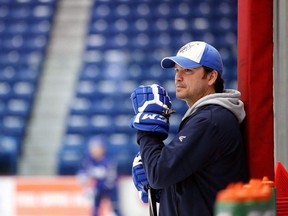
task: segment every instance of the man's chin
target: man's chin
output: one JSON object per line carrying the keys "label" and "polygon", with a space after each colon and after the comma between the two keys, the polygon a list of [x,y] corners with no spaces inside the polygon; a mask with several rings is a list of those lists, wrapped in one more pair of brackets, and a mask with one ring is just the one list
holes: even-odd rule
{"label": "man's chin", "polygon": [[176,98],[178,99],[182,99],[182,101],[185,97],[181,94],[176,92]]}

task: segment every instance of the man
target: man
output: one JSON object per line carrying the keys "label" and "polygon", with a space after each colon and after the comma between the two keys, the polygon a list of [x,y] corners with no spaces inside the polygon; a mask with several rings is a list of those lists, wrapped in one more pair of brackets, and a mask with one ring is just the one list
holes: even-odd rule
{"label": "man", "polygon": [[[118,188],[117,190],[118,183],[117,168],[113,161],[106,155],[106,144],[107,142],[104,136],[97,135],[90,138],[88,144],[88,154],[84,157],[81,168],[78,173],[78,177],[86,191],[87,195],[94,199],[93,206],[93,210],[92,215],[97,216],[101,215],[101,203],[106,197],[111,201],[111,205],[114,215],[121,216],[120,211],[118,199]],[[92,180],[92,185],[90,184]]]}
{"label": "man", "polygon": [[[142,200],[147,199],[147,190],[149,186],[157,190],[157,197],[160,204],[159,212],[160,216],[207,216],[212,215],[217,192],[232,182],[247,181],[247,170],[244,150],[239,125],[245,117],[243,102],[239,99],[240,93],[236,90],[224,90],[222,75],[223,71],[223,66],[220,54],[213,46],[201,41],[194,41],[183,46],[175,56],[165,58],[160,62],[163,68],[174,68],[175,74],[176,97],[185,101],[189,107],[180,124],[178,132],[169,144],[164,145],[163,141],[168,136],[169,128],[169,116],[171,112],[171,103],[168,95],[162,87],[155,85],[138,87],[131,95],[136,116],[131,121],[131,127],[137,129],[137,141],[140,146],[140,156],[135,157],[132,170],[133,178],[136,188],[140,191]],[[149,184],[146,183],[144,172],[147,176]],[[140,169],[144,166],[144,170]]]}

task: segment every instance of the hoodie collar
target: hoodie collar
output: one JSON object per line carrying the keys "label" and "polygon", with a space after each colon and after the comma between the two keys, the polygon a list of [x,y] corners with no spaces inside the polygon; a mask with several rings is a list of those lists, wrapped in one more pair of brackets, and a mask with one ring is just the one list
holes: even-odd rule
{"label": "hoodie collar", "polygon": [[239,91],[232,89],[226,89],[221,93],[216,93],[208,95],[200,99],[193,104],[187,111],[182,119],[182,120],[194,113],[197,109],[203,106],[210,104],[219,105],[231,111],[237,118],[239,123],[241,123],[244,119],[246,115],[243,102],[240,99],[241,94]]}

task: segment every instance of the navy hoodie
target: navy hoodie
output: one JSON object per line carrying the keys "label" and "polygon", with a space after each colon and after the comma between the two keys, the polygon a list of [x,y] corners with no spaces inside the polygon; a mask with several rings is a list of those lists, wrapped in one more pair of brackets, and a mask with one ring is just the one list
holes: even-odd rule
{"label": "navy hoodie", "polygon": [[241,93],[235,90],[225,90],[224,93],[217,93],[206,96],[197,101],[193,106],[188,109],[181,122],[178,133],[169,144],[164,145],[162,135],[151,132],[138,131],[137,140],[140,145],[140,149],[141,155],[150,186],[158,191],[160,195],[160,203],[159,216],[208,216],[213,215],[213,210],[216,196],[218,191],[225,188],[229,183],[242,181],[243,182],[247,181],[248,174],[244,147],[239,126],[245,117],[244,107],[242,102],[239,98]]}

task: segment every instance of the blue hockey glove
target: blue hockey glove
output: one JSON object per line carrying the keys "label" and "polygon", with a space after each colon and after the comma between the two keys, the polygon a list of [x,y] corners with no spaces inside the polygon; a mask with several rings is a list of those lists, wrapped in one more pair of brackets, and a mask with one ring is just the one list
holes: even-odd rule
{"label": "blue hockey glove", "polygon": [[164,88],[156,84],[152,84],[151,86],[141,86],[134,90],[135,91],[131,94],[131,98],[136,116],[133,117],[130,122],[130,126],[139,130],[146,131],[157,132],[163,134],[165,139],[168,135],[169,127],[169,115],[175,111],[171,107],[171,101],[169,96]]}
{"label": "blue hockey glove", "polygon": [[148,203],[148,192],[144,191],[138,191],[139,195],[139,197],[142,201],[144,203]]}
{"label": "blue hockey glove", "polygon": [[167,134],[168,136],[169,127],[169,123],[168,118],[160,114],[157,114],[145,112],[146,113],[139,113],[132,118],[130,122],[130,126],[139,130],[145,131],[156,132],[160,133],[166,136]]}
{"label": "blue hockey glove", "polygon": [[139,193],[140,198],[144,203],[148,203],[148,191],[149,185],[143,165],[142,160],[140,153],[141,152],[138,152],[135,157],[133,162],[132,169],[132,174],[133,182],[135,186]]}
{"label": "blue hockey glove", "polygon": [[140,86],[134,90],[132,94],[131,95],[131,99],[132,101],[135,114],[140,113],[149,112],[162,114],[163,115],[170,114],[171,102],[170,98],[168,94],[164,88],[156,84],[153,84],[149,86]]}

